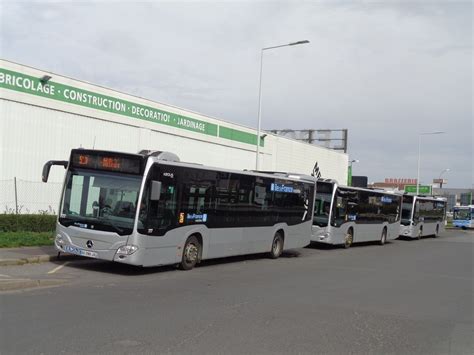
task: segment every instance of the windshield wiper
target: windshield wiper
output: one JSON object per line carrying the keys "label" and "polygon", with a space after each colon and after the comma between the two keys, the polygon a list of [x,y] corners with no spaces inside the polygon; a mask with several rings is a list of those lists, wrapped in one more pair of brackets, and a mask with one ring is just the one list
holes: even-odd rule
{"label": "windshield wiper", "polygon": [[117,226],[110,218],[106,216],[103,216],[97,220],[105,220],[109,222],[110,226],[114,228],[116,232],[121,233],[123,233],[124,230]]}

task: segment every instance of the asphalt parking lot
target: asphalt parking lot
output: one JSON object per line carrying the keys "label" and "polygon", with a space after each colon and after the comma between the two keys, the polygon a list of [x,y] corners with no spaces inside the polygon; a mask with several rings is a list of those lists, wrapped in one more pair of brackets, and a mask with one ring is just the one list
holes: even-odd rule
{"label": "asphalt parking lot", "polygon": [[183,272],[171,267],[144,269],[94,260],[73,260],[0,267],[0,279],[35,281],[35,287],[27,286],[1,293],[1,323],[0,354],[46,353],[277,353],[381,353],[470,354],[473,350],[473,268],[474,232],[453,230],[443,233],[440,237],[412,241],[396,240],[385,245],[365,244],[347,250],[316,245],[289,253],[274,261],[259,255],[208,261],[191,271]]}

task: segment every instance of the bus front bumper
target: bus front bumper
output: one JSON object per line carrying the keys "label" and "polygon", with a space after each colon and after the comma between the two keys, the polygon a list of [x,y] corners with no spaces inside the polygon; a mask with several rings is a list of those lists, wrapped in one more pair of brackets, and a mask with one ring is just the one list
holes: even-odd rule
{"label": "bus front bumper", "polygon": [[401,225],[400,228],[400,232],[399,234],[400,236],[414,238],[413,233],[413,226],[407,226]]}
{"label": "bus front bumper", "polygon": [[313,233],[311,240],[313,242],[325,243],[332,244],[332,240],[331,235],[327,230],[322,229]]}
{"label": "bus front bumper", "polygon": [[116,249],[96,249],[90,248],[86,249],[73,244],[68,236],[61,234],[57,234],[55,241],[55,249],[60,252],[81,256],[93,259],[98,259],[103,260],[120,262],[129,264],[138,265],[138,247],[133,245],[123,245]]}

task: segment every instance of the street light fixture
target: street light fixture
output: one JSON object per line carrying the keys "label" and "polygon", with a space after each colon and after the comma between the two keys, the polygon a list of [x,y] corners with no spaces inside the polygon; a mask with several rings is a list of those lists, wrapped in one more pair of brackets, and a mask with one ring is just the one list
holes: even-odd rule
{"label": "street light fixture", "polygon": [[261,109],[262,97],[261,93],[262,87],[263,62],[263,54],[265,50],[275,49],[283,47],[292,46],[311,43],[307,40],[300,40],[302,41],[291,42],[291,43],[274,46],[269,47],[265,47],[261,49],[261,62],[260,69],[259,90],[259,94],[258,117],[257,140],[256,163],[256,170],[259,170],[260,142],[260,140],[265,137],[260,135],[261,131]]}
{"label": "street light fixture", "polygon": [[417,179],[416,195],[420,194],[419,193],[420,179],[420,175],[421,155],[421,137],[425,135],[437,135],[447,133],[443,131],[437,131],[435,132],[431,132],[419,133],[418,160]]}

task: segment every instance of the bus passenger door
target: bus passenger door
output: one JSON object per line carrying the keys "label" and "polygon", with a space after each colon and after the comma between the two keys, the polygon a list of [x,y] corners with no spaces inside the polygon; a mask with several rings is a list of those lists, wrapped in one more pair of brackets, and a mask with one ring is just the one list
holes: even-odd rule
{"label": "bus passenger door", "polygon": [[239,197],[238,188],[238,181],[237,177],[225,172],[218,172],[215,181],[215,193],[213,201],[214,208],[212,218],[209,222],[210,229],[210,238],[209,257],[211,258],[242,254],[242,245],[243,233],[242,228],[239,227],[240,223],[239,211],[237,206]]}

